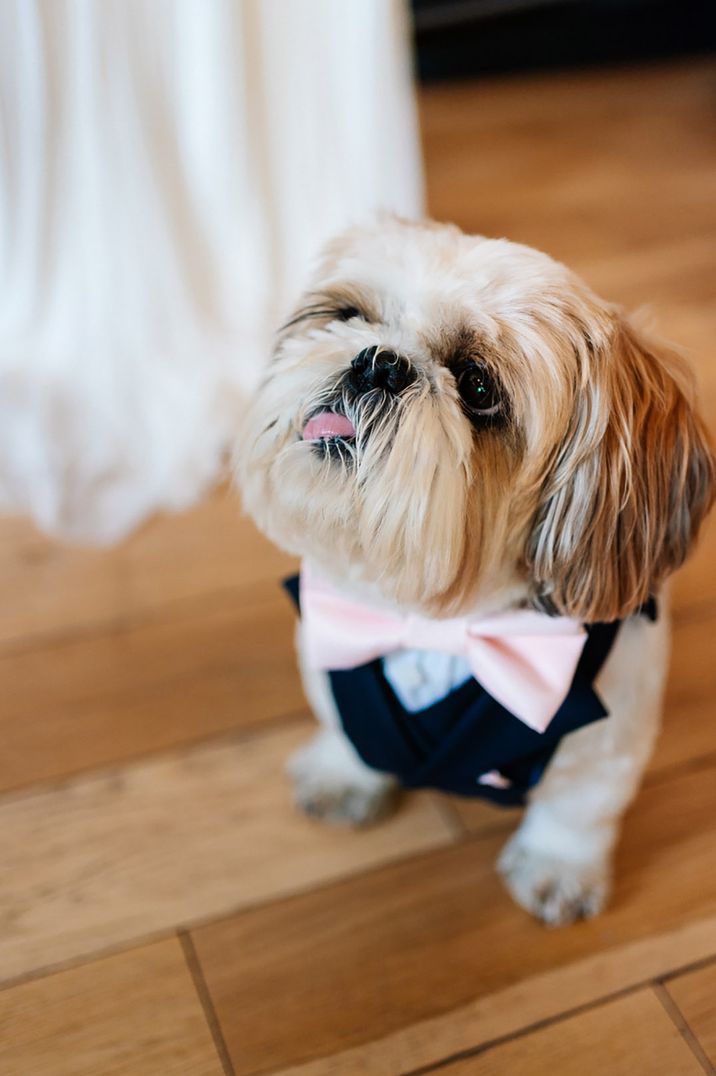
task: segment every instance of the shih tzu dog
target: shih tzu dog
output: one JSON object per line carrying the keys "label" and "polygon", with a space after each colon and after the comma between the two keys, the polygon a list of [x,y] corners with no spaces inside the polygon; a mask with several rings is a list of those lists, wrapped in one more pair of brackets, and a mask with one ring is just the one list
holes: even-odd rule
{"label": "shih tzu dog", "polygon": [[289,763],[298,804],[328,821],[366,824],[387,813],[399,786],[429,787],[528,806],[520,826],[500,857],[499,869],[516,901],[546,922],[563,923],[599,912],[606,901],[620,817],[635,791],[655,738],[668,658],[668,625],[660,586],[687,556],[714,495],[714,462],[681,359],[645,336],[562,265],[523,245],[461,234],[455,227],[388,219],[341,236],[327,247],[310,289],[279,334],[275,356],[247,418],[237,465],[246,507],[266,535],[304,561],[295,597],[301,611],[298,645],[305,692],[323,728]]}

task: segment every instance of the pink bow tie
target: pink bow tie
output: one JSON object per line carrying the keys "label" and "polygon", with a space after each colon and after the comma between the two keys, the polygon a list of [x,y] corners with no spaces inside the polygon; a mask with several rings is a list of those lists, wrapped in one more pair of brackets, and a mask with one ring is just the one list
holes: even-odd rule
{"label": "pink bow tie", "polygon": [[396,615],[342,596],[305,564],[301,572],[300,599],[304,653],[310,665],[324,670],[354,668],[402,648],[431,650],[465,656],[476,679],[496,701],[534,730],[544,732],[567,695],[588,634],[579,622],[565,617],[552,617],[530,610],[506,612],[479,619],[468,616],[441,620],[414,615]]}

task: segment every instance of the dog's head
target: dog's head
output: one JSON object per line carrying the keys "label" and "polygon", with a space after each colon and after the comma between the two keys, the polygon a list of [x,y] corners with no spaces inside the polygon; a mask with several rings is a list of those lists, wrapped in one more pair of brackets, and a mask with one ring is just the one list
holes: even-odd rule
{"label": "dog's head", "polygon": [[538,607],[589,621],[621,618],[643,602],[685,558],[714,496],[714,464],[681,359],[644,339],[615,308],[599,300],[575,275],[542,253],[505,241],[463,235],[456,227],[388,220],[341,236],[327,248],[311,288],[279,334],[275,356],[247,419],[238,464],[246,505],[260,526],[281,546],[324,565],[332,574],[372,581],[388,599],[436,613],[455,612],[477,596],[514,587]]}

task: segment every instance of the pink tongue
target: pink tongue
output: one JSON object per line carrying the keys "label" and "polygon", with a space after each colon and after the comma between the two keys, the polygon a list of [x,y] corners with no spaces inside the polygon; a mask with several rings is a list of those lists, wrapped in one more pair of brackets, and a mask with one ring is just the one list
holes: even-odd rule
{"label": "pink tongue", "polygon": [[303,439],[310,441],[322,440],[343,437],[355,437],[356,431],[350,420],[346,416],[327,410],[319,413],[311,418],[303,430]]}

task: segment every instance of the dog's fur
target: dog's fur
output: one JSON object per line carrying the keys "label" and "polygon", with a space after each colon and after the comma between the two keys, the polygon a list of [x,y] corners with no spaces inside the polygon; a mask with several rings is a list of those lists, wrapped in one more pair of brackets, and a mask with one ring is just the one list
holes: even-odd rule
{"label": "dog's fur", "polygon": [[[635,791],[656,732],[668,655],[666,615],[654,624],[632,614],[686,558],[714,495],[714,462],[683,363],[677,355],[646,337],[563,266],[537,251],[508,242],[464,235],[454,227],[389,219],[342,235],[326,249],[311,289],[281,332],[273,362],[248,417],[238,460],[245,505],[262,529],[282,547],[316,563],[335,586],[371,602],[436,616],[489,612],[525,605],[588,622],[625,619],[597,685],[611,716],[566,737],[534,793],[521,826],[501,856],[500,869],[518,902],[551,924],[598,912],[608,893],[611,855],[621,814]],[[325,729],[291,762],[297,799],[306,809],[332,820],[365,823],[384,813],[393,797],[394,780],[366,768],[342,733],[326,678],[301,661],[306,693]],[[347,392],[345,376],[354,356],[376,344],[408,359],[414,379],[400,394]],[[458,371],[477,361],[499,387],[500,413],[494,420],[468,414],[458,392]],[[355,424],[356,439],[325,451],[301,438],[306,421],[323,407],[343,410]]]}

